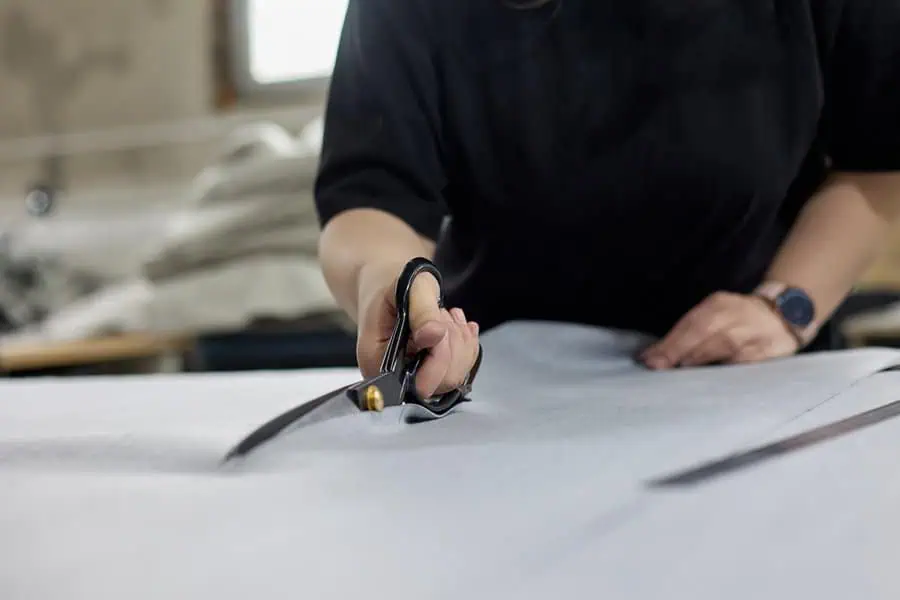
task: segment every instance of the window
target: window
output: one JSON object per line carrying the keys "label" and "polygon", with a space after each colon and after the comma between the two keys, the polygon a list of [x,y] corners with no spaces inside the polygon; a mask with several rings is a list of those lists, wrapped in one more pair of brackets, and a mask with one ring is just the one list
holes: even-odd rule
{"label": "window", "polygon": [[232,49],[234,76],[238,95],[245,96],[269,92],[295,92],[322,87],[322,83],[329,77],[333,66],[348,0],[232,0],[231,7]]}
{"label": "window", "polygon": [[347,5],[347,0],[248,0],[249,68],[252,79],[262,85],[329,76],[334,64],[334,59]]}

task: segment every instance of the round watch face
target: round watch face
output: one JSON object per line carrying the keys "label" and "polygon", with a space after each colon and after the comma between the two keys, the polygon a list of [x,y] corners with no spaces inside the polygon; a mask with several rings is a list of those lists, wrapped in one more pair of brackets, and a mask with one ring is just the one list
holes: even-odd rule
{"label": "round watch face", "polygon": [[779,310],[787,321],[791,324],[797,327],[805,327],[812,323],[814,316],[814,307],[812,302],[806,293],[799,289],[789,288],[780,295],[777,302]]}

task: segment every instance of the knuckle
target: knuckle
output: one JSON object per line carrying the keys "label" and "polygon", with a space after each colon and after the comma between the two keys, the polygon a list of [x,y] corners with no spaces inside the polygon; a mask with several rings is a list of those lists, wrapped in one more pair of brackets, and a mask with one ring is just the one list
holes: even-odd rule
{"label": "knuckle", "polygon": [[738,354],[737,353],[735,362],[742,364],[756,362],[757,358],[754,353],[746,351]]}
{"label": "knuckle", "polygon": [[766,354],[765,349],[755,346],[747,347],[741,350],[738,354],[739,361],[744,363],[757,362],[765,358]]}
{"label": "knuckle", "polygon": [[473,336],[466,322],[462,321],[455,324],[455,328],[459,333],[460,337],[464,344],[469,345]]}
{"label": "knuckle", "polygon": [[679,363],[683,366],[692,366],[698,363],[703,358],[702,353],[693,352],[686,355]]}
{"label": "knuckle", "polygon": [[730,332],[724,336],[724,343],[729,353],[740,353],[742,349],[742,345],[740,341],[734,332]]}
{"label": "knuckle", "polygon": [[663,349],[659,354],[660,357],[668,363],[672,364],[676,362],[678,358],[678,354],[675,350]]}

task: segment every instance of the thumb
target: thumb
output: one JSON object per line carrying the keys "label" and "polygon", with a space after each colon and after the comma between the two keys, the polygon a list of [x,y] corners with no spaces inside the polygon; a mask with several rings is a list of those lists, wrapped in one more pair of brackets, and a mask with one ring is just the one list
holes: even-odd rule
{"label": "thumb", "polygon": [[447,325],[442,316],[439,303],[440,289],[437,281],[430,273],[421,273],[414,280],[411,286],[409,300],[411,340],[419,350],[431,348],[438,344],[447,335]]}

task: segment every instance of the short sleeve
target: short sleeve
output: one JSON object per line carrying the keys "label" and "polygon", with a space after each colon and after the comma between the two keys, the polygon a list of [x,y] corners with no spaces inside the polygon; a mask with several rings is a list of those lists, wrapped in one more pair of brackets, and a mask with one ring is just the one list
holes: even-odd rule
{"label": "short sleeve", "polygon": [[436,240],[446,211],[442,193],[446,182],[441,154],[441,122],[438,80],[433,56],[434,41],[416,8],[419,0],[350,0],[342,32],[326,104],[322,149],[315,186],[315,200],[321,226],[339,213],[354,208],[371,208],[383,210],[400,218],[422,235]]}
{"label": "short sleeve", "polygon": [[900,170],[900,0],[845,0],[827,71],[826,111],[828,122],[828,150],[835,170],[871,172]]}

